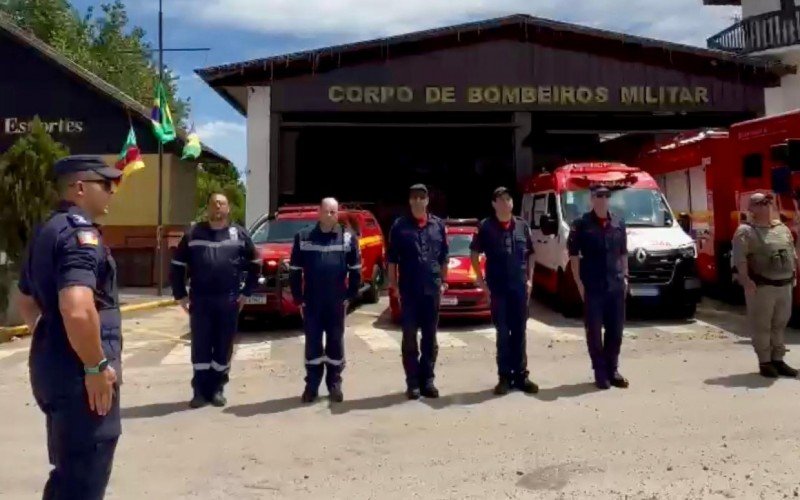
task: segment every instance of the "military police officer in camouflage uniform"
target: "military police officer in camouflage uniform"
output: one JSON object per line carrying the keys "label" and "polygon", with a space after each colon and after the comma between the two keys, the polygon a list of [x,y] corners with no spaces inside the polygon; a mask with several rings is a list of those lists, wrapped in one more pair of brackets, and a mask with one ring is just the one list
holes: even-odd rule
{"label": "military police officer in camouflage uniform", "polygon": [[774,378],[781,376],[796,377],[799,372],[786,364],[783,359],[785,354],[784,331],[792,313],[792,291],[796,276],[797,257],[792,235],[787,226],[771,217],[773,198],[771,194],[755,193],[749,198],[749,209],[753,218],[738,227],[733,239],[733,256],[740,284],[744,287],[753,346],[758,357],[760,372],[763,377]]}

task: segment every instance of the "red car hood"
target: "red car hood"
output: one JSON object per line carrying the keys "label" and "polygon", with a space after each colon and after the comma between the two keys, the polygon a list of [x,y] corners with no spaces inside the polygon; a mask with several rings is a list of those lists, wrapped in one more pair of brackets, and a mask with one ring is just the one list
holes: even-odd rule
{"label": "red car hood", "polygon": [[281,260],[290,258],[292,246],[292,243],[265,243],[256,245],[257,248],[261,257],[264,261],[273,260],[280,262]]}
{"label": "red car hood", "polygon": [[[449,257],[447,280],[448,283],[466,282],[473,282],[476,278],[471,266],[471,261],[469,257],[464,256]],[[480,261],[482,271],[485,271],[485,260],[482,255]]]}

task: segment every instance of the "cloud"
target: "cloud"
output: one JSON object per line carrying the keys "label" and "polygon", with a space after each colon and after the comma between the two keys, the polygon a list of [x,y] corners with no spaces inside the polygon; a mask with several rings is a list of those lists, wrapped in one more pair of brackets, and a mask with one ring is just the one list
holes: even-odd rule
{"label": "cloud", "polygon": [[197,132],[202,141],[210,142],[219,139],[240,136],[244,139],[246,132],[246,124],[220,120],[215,120],[209,122],[203,123],[196,128]]}
{"label": "cloud", "polygon": [[706,38],[730,25],[738,7],[705,7],[700,0],[543,0],[460,0],[456,3],[443,0],[405,0],[399,3],[379,0],[206,0],[202,2],[178,0],[177,4],[193,13],[187,20],[209,26],[248,30],[266,35],[324,39],[333,43],[393,35],[465,22],[520,13],[678,42],[703,46]]}
{"label": "cloud", "polygon": [[247,151],[246,142],[246,127],[244,122],[237,122],[221,120],[213,120],[199,124],[195,129],[201,141],[228,158],[242,173],[246,168]]}

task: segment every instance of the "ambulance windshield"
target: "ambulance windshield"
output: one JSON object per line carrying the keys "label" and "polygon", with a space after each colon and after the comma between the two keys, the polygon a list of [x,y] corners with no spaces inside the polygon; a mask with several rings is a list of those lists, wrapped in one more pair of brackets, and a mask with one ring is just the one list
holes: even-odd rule
{"label": "ambulance windshield", "polygon": [[294,236],[304,228],[313,226],[317,221],[314,219],[275,219],[268,220],[261,224],[253,234],[252,239],[255,244],[272,243],[290,243],[294,241]]}
{"label": "ambulance windshield", "polygon": [[[627,226],[638,227],[670,227],[673,223],[673,219],[660,191],[653,189],[646,189],[629,188],[612,191],[609,210],[614,214],[623,218]],[[561,206],[564,219],[567,223],[571,223],[591,209],[590,193],[587,189],[578,191],[568,191],[561,194]]]}
{"label": "ambulance windshield", "polygon": [[454,257],[462,257],[470,255],[470,246],[472,239],[472,235],[466,234],[457,234],[448,236],[449,256]]}

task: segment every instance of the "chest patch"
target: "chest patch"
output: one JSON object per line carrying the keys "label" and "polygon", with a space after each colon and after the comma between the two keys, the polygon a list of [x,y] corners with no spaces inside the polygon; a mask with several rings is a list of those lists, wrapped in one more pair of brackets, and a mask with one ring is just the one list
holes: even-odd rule
{"label": "chest patch", "polygon": [[95,232],[91,231],[79,231],[77,234],[78,243],[82,246],[99,246],[99,240],[98,236]]}

